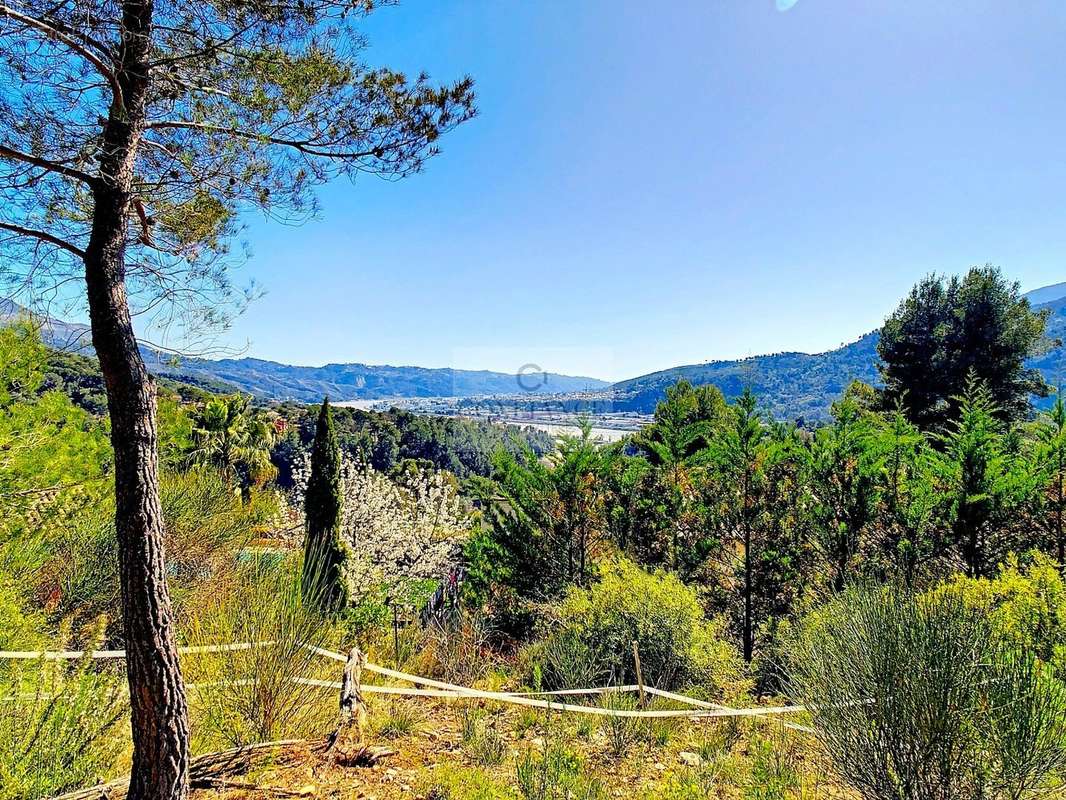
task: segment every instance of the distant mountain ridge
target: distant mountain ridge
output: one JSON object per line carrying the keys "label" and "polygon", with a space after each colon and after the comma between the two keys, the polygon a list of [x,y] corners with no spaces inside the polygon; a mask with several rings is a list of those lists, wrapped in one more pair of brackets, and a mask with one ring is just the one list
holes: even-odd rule
{"label": "distant mountain ridge", "polygon": [[547,394],[595,390],[607,387],[608,382],[592,378],[548,373],[524,376],[520,385],[518,375],[492,371],[381,365],[377,366],[358,363],[327,364],[320,367],[295,366],[254,358],[209,360],[192,358],[174,362],[153,352],[147,362],[151,371],[173,377],[184,376],[211,377],[231,384],[264,399],[316,402],[326,395],[337,401],[424,397],[471,397],[488,395]]}
{"label": "distant mountain ridge", "polygon": [[[544,373],[524,375],[520,384],[518,375],[492,371],[381,365],[377,366],[358,363],[328,364],[321,367],[296,366],[255,358],[226,359],[176,358],[143,344],[141,350],[149,370],[155,374],[200,384],[221,382],[266,400],[293,400],[316,403],[325,395],[336,401],[369,400],[408,397],[472,397],[488,395],[543,394],[594,391],[610,386],[608,382],[589,377]],[[89,326],[34,314],[45,343],[57,349],[91,355],[92,350]],[[0,323],[30,314],[28,310],[8,299],[0,298]]]}
{"label": "distant mountain ridge", "polygon": [[[830,405],[854,379],[879,386],[877,346],[880,332],[873,331],[837,349],[815,354],[789,352],[757,356],[740,360],[718,361],[676,367],[615,383],[602,394],[601,407],[606,403],[618,410],[650,413],[670,385],[683,378],[694,385],[715,384],[729,400],[740,394],[749,385],[769,413],[779,419],[821,421],[827,419]],[[1024,295],[1034,308],[1048,308],[1047,336],[1066,341],[1066,281],[1034,290]],[[1056,386],[1066,381],[1066,348],[1059,346],[1027,362],[1042,372],[1049,383]]]}
{"label": "distant mountain ridge", "polygon": [[[432,397],[468,398],[489,395],[538,395],[546,403],[572,410],[593,409],[651,413],[668,388],[682,378],[696,385],[715,384],[730,400],[750,385],[767,411],[778,419],[820,421],[827,419],[831,404],[853,380],[879,384],[877,345],[880,334],[875,330],[840,348],[818,354],[787,352],[673,367],[611,384],[591,378],[549,374],[519,384],[517,376],[498,372],[400,366],[375,366],[355,363],[329,364],[319,367],[294,366],[261,359],[173,359],[149,347],[141,347],[151,372],[202,385],[221,382],[265,399],[314,402],[327,394],[336,401]],[[1066,340],[1066,282],[1031,290],[1026,296],[1035,307],[1049,310],[1047,333],[1051,339]],[[45,340],[57,348],[92,353],[87,326],[38,317]],[[1053,386],[1066,383],[1066,348],[1060,345],[1030,360]],[[0,298],[0,322],[26,313],[24,308]],[[552,395],[583,393],[581,399],[551,400]]]}
{"label": "distant mountain ridge", "polygon": [[821,420],[827,417],[829,405],[854,379],[876,384],[880,378],[876,369],[878,332],[870,332],[854,342],[834,350],[815,354],[788,352],[680,366],[615,383],[607,391],[616,410],[651,413],[667,388],[683,378],[694,385],[715,384],[728,399],[736,398],[748,385],[759,398],[765,409],[776,418]]}

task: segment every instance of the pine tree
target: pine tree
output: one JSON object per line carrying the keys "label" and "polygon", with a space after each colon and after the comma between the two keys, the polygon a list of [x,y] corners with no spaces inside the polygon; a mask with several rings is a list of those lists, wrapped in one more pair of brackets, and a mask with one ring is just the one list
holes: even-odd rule
{"label": "pine tree", "polygon": [[363,64],[360,22],[380,4],[374,0],[293,2],[154,2],[150,0],[80,0],[75,4],[22,0],[15,4],[0,3],[0,232],[3,241],[0,283],[32,298],[51,298],[59,287],[83,285],[93,343],[106,391],[114,456],[115,522],[133,742],[129,799],[186,797],[189,783],[189,725],[164,553],[167,537],[160,492],[156,388],[139,350],[133,317],[150,308],[162,318],[194,320],[192,339],[226,320],[244,302],[228,276],[231,238],[240,231],[239,214],[255,209],[275,219],[302,220],[315,207],[311,190],[334,177],[371,173],[398,179],[418,172],[439,150],[440,136],[476,114],[471,79],[435,86],[423,75],[411,80],[393,69]]}
{"label": "pine tree", "polygon": [[1066,406],[1060,393],[1049,411],[1042,415],[1036,430],[1038,448],[1036,463],[1043,468],[1044,492],[1039,495],[1045,513],[1038,515],[1043,527],[1049,535],[1051,552],[1058,561],[1060,570],[1066,575]]}
{"label": "pine tree", "polygon": [[812,517],[815,547],[820,550],[832,572],[832,589],[837,592],[843,591],[874,518],[879,499],[880,456],[874,444],[875,429],[869,413],[865,413],[854,393],[845,393],[844,398],[833,405],[833,424],[819,429],[813,437],[807,457],[807,478],[813,497]]}
{"label": "pine tree", "polygon": [[952,535],[966,566],[967,574],[972,577],[984,577],[993,561],[991,537],[1000,531],[1010,508],[1010,475],[1012,466],[1005,438],[1007,431],[996,415],[999,410],[984,383],[972,375],[963,394],[958,397],[959,419],[949,424],[940,439],[944,451],[941,459],[942,491],[947,504]]}
{"label": "pine tree", "polygon": [[347,599],[342,574],[345,553],[340,537],[343,509],[340,454],[327,396],[323,401],[317,423],[311,458],[311,471],[305,495],[306,535],[304,553],[303,590],[305,598],[326,613],[337,613],[345,604]]}
{"label": "pine tree", "polygon": [[743,600],[742,635],[743,655],[746,662],[750,663],[753,657],[755,632],[753,597],[756,563],[759,557],[755,540],[759,535],[765,512],[764,504],[766,476],[765,472],[767,455],[766,430],[760,418],[754,393],[747,386],[732,408],[733,421],[712,444],[715,466],[721,479],[718,489],[725,502],[721,515],[725,529],[734,531],[740,551],[737,571],[740,575],[740,593]]}
{"label": "pine tree", "polygon": [[1027,359],[1044,351],[1050,342],[1045,335],[1048,310],[1033,311],[1017,283],[1007,280],[996,266],[972,267],[965,276],[947,278],[931,275],[919,282],[885,323],[880,333],[878,353],[883,363],[879,367],[884,384],[884,409],[890,411],[900,402],[909,420],[924,430],[936,430],[960,416],[959,402],[972,375],[982,382],[996,408],[996,416],[1003,420],[1019,420],[1029,413],[1031,393],[1046,397],[1049,389],[1039,371],[1025,364]]}

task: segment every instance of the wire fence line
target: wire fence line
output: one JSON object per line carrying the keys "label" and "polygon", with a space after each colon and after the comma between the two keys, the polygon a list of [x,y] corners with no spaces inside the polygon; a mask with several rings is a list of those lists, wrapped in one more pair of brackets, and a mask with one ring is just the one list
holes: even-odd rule
{"label": "wire fence line", "polygon": [[[720,705],[650,686],[632,685],[582,688],[534,692],[496,692],[458,685],[396,670],[367,662],[361,665],[363,670],[414,686],[397,686],[364,684],[359,688],[363,693],[402,696],[454,699],[477,699],[554,711],[602,716],[644,719],[697,718],[732,718],[777,716],[806,712],[804,705],[770,706],[739,708]],[[638,691],[689,707],[685,709],[613,709],[607,707],[560,702],[551,698],[589,697]],[[88,651],[0,651],[0,660],[75,660],[87,657],[94,659],[125,659],[125,650],[92,650]],[[219,644],[178,648],[178,654],[205,654],[243,651],[278,644],[272,641]],[[305,643],[304,646],[315,655],[347,665],[352,656]],[[297,677],[289,680],[297,684],[341,691],[344,685],[338,681]],[[207,684],[189,684],[189,688],[198,689],[216,685],[244,685],[252,682],[238,680]],[[814,733],[813,728],[785,721],[785,727],[805,733]]]}

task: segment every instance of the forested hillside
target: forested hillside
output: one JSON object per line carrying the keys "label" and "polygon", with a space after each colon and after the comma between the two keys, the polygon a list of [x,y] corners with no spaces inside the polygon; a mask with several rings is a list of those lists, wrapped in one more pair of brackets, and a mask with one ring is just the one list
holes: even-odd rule
{"label": "forested hillside", "polygon": [[[151,372],[187,383],[244,391],[262,400],[315,402],[327,395],[338,401],[419,397],[466,397],[505,394],[545,394],[595,390],[607,386],[608,382],[594,378],[538,372],[519,383],[517,375],[486,370],[377,365],[353,363],[328,364],[320,367],[296,366],[255,358],[237,358],[213,359],[175,356],[142,344],[141,353]],[[92,345],[87,326],[63,321],[44,315],[33,315],[9,299],[0,298],[0,323],[32,316],[44,340],[57,350],[82,355],[92,355]]]}
{"label": "forested hillside", "polygon": [[608,394],[618,409],[649,413],[664,396],[666,388],[683,379],[697,385],[715,385],[727,398],[736,398],[749,386],[775,418],[785,420],[806,420],[817,422],[827,420],[830,403],[854,380],[875,384],[879,381],[876,367],[878,334],[874,332],[837,350],[819,354],[785,353],[752,357],[737,361],[723,361],[677,367],[613,384]]}
{"label": "forested hillside", "polygon": [[[611,410],[651,413],[669,386],[683,379],[695,385],[713,384],[728,398],[736,398],[748,386],[759,396],[765,410],[777,419],[819,424],[828,420],[831,402],[854,380],[879,385],[877,346],[880,334],[875,331],[835,350],[814,354],[788,352],[675,367],[608,385],[600,380],[550,374],[534,383],[537,407],[595,413]],[[336,400],[429,397],[465,397],[525,394],[513,375],[483,371],[335,364],[318,367],[297,367],[256,359],[174,359],[145,348],[146,358],[153,372],[186,383],[222,391],[240,389],[261,399],[315,401],[326,395]],[[1047,335],[1053,342],[1066,340],[1066,284],[1056,284],[1027,293],[1035,309],[1048,309]],[[41,331],[46,340],[67,351],[73,346],[84,352],[87,341],[84,326],[73,326],[54,320],[46,320]],[[1059,385],[1066,376],[1066,349],[1058,343],[1028,362],[1040,370],[1050,385]],[[0,306],[0,319],[17,317],[19,309],[8,301],[6,307]],[[582,393],[582,399],[549,396]]]}
{"label": "forested hillside", "polygon": [[[877,350],[879,332],[874,331],[838,349],[817,354],[786,353],[758,356],[736,361],[721,361],[677,367],[615,383],[603,395],[602,405],[610,405],[618,409],[650,413],[664,396],[666,388],[683,379],[695,385],[711,384],[720,389],[727,398],[735,398],[748,386],[756,393],[769,413],[780,420],[803,420],[818,423],[828,420],[831,403],[850,382],[857,380],[876,385],[880,385]],[[1048,309],[1047,335],[1058,343],[1045,353],[1031,358],[1028,363],[1039,369],[1050,385],[1059,385],[1066,376],[1066,351],[1060,343],[1066,339],[1066,284],[1056,284],[1027,293],[1035,309]]]}

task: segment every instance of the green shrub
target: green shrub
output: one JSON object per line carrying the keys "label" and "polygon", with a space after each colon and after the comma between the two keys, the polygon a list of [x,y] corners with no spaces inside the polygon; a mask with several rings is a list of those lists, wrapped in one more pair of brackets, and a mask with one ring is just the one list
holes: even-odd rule
{"label": "green shrub", "polygon": [[623,684],[636,683],[632,643],[637,641],[645,684],[665,688],[697,684],[717,691],[740,676],[740,666],[736,652],[722,637],[719,623],[706,620],[695,592],[673,575],[660,571],[651,574],[622,559],[603,565],[599,580],[588,589],[572,588],[557,610],[557,621],[539,649],[544,684],[549,688],[581,688],[571,681]]}
{"label": "green shrub", "polygon": [[562,747],[552,736],[548,742],[543,753],[530,752],[521,757],[516,765],[516,780],[522,800],[597,800],[604,795],[602,786],[597,780],[585,775],[582,762],[576,755]]}
{"label": "green shrub", "polygon": [[73,664],[59,661],[32,662],[8,669],[0,686],[0,800],[35,800],[96,783],[111,776],[116,760],[126,745],[126,729],[122,723],[128,704],[122,690],[123,681],[119,673],[97,671],[91,659],[85,658]]}
{"label": "green shrub", "polygon": [[186,655],[183,661],[197,724],[194,731],[205,745],[240,745],[280,739],[325,735],[336,716],[334,692],[300,682],[303,678],[337,680],[337,666],[314,654],[307,645],[321,647],[331,643],[332,624],[303,602],[296,562],[291,559],[279,563],[243,565],[230,583],[219,583],[210,602],[205,601],[185,630],[189,645],[200,646],[224,643],[265,643],[259,647]]}
{"label": "green shrub", "polygon": [[969,608],[987,615],[992,631],[999,641],[1029,651],[1053,665],[1060,678],[1066,678],[1066,585],[1057,565],[1044,554],[1035,553],[1027,565],[1020,566],[1017,557],[1011,556],[995,578],[972,578],[959,575],[933,591],[932,595],[950,595]]}
{"label": "green shrub", "polygon": [[791,648],[789,664],[794,694],[810,708],[812,723],[840,775],[869,800],[940,800],[944,798],[1022,799],[1060,784],[1066,765],[1066,689],[1043,663],[1030,654],[1006,648],[992,634],[989,618],[949,592],[916,599],[900,589],[851,589],[807,620]]}
{"label": "green shrub", "polygon": [[501,763],[507,755],[507,745],[497,729],[495,722],[483,707],[464,703],[460,708],[461,737],[464,748],[473,761],[484,766],[491,766]]}
{"label": "green shrub", "polygon": [[421,707],[415,702],[401,699],[389,699],[371,716],[371,727],[375,734],[384,738],[397,739],[409,736],[417,732],[426,719]]}
{"label": "green shrub", "polygon": [[582,688],[596,686],[603,678],[603,665],[609,656],[585,640],[584,631],[569,626],[558,631],[534,650],[536,657],[534,682],[544,686],[545,682],[554,688]]}

